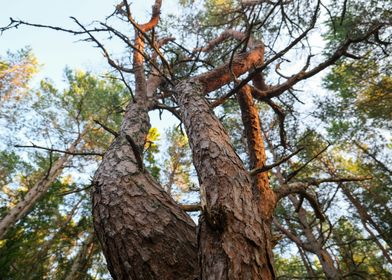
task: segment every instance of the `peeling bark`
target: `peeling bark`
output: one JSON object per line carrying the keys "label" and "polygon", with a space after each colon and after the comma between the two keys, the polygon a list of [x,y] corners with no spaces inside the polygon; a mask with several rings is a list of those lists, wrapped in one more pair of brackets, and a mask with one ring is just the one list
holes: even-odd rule
{"label": "peeling bark", "polygon": [[[196,230],[193,222],[145,169],[139,165],[137,158],[142,152],[147,134],[150,129],[147,104],[137,103],[129,103],[119,135],[113,142],[106,153],[94,177],[93,206],[94,226],[108,264],[109,271],[114,279],[179,279],[196,279],[198,271],[197,264]],[[131,145],[127,139],[133,139],[135,146]]]}
{"label": "peeling bark", "polygon": [[[254,103],[251,89],[247,86],[244,86],[241,90],[237,97],[240,106],[242,119],[244,125],[245,133],[247,139],[248,151],[250,162],[250,168],[252,169],[264,167],[266,163],[266,156],[263,137],[262,137],[260,121],[257,108]],[[275,194],[270,187],[269,184],[268,172],[263,172],[253,175],[254,195],[260,199],[261,206],[263,213],[263,217],[271,219],[276,203],[276,199]]]}
{"label": "peeling bark", "polygon": [[211,111],[207,101],[203,96],[206,89],[199,83],[189,81],[180,83],[176,88],[178,102],[190,143],[193,155],[193,159],[198,175],[201,188],[205,194],[201,219],[200,220],[198,240],[199,244],[200,279],[274,279],[271,249],[268,245],[269,235],[264,225],[259,200],[253,196],[252,187],[252,181],[231,144],[228,136],[220,122]]}

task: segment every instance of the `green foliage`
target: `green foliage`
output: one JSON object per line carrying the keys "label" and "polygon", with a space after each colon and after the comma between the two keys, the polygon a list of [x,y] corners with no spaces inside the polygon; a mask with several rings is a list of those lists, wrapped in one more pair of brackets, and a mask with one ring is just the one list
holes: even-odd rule
{"label": "green foliage", "polygon": [[295,277],[297,279],[305,279],[308,275],[302,261],[298,256],[292,255],[291,256],[286,258],[279,255],[276,255],[275,260],[276,274],[279,275],[279,279],[288,279],[286,280],[292,279]]}
{"label": "green foliage", "polygon": [[5,58],[0,56],[0,105],[7,101],[11,99],[19,100],[26,92],[28,88],[28,83],[31,79],[38,69],[38,63],[30,48],[28,47],[25,48],[13,53],[11,52],[7,52],[7,56]]}
{"label": "green foliage", "polygon": [[392,273],[385,268],[387,264],[384,258],[378,254],[378,249],[371,240],[364,237],[361,230],[352,223],[346,218],[341,218],[335,226],[333,237],[333,240],[338,247],[337,247],[339,254],[339,262],[343,271],[348,271],[347,276],[350,276],[350,279],[389,279],[392,277]]}
{"label": "green foliage", "polygon": [[[392,109],[390,105],[392,101],[392,79],[390,75],[391,67],[381,69],[379,65],[367,55],[367,59],[350,62],[343,62],[334,67],[329,75],[325,78],[325,86],[330,90],[336,92],[339,99],[335,101],[336,106],[332,108],[332,104],[325,106],[330,118],[336,116],[347,116],[354,113],[357,117],[354,121],[358,121],[365,125],[367,121],[371,120],[373,125],[377,125],[381,127],[388,126],[392,117]],[[343,121],[347,123],[347,118]]]}
{"label": "green foliage", "polygon": [[8,184],[17,171],[18,166],[20,162],[20,159],[18,155],[14,152],[0,151],[0,186],[2,187]]}
{"label": "green foliage", "polygon": [[160,168],[157,160],[156,157],[159,152],[159,147],[157,143],[160,139],[160,135],[158,131],[158,129],[153,127],[154,128],[150,128],[150,130],[147,136],[146,143],[144,149],[145,149],[144,154],[144,159],[146,163],[146,167],[149,172],[150,172],[152,176],[158,180],[160,179],[160,173],[161,169]]}
{"label": "green foliage", "polygon": [[190,177],[192,161],[191,156],[191,151],[189,147],[188,140],[187,136],[182,133],[179,128],[174,127],[167,130],[165,134],[168,142],[168,146],[167,151],[165,155],[164,165],[165,169],[162,170],[164,178],[164,184],[167,191],[172,194],[174,188],[177,192],[177,199],[185,192],[189,192],[191,185],[191,181]]}

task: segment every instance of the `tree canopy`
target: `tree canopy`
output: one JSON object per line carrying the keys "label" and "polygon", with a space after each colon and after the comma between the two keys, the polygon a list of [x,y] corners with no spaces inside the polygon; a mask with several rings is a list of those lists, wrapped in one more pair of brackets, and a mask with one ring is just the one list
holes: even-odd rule
{"label": "tree canopy", "polygon": [[[64,67],[65,86],[61,87],[48,77],[32,83],[40,65],[29,47],[0,54],[0,244],[0,279],[210,279],[392,279],[392,79],[391,75],[392,27],[392,4],[388,1],[210,0],[182,0],[175,3],[176,10],[163,12],[167,1],[155,0],[145,22],[138,22],[132,2],[124,0],[116,4],[106,17],[89,23],[72,17],[73,27],[64,27],[56,23],[30,22],[12,15],[9,25],[0,28],[1,33],[17,32],[22,28],[42,32],[53,30],[73,35],[99,49],[107,64],[107,71],[101,74]],[[160,121],[151,120],[153,112],[159,114]],[[161,129],[163,122],[170,129]]]}

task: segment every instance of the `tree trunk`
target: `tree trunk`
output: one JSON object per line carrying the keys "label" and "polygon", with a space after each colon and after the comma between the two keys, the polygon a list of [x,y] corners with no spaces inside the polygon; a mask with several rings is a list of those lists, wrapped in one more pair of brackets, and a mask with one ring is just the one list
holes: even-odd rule
{"label": "tree trunk", "polygon": [[41,272],[36,269],[36,267],[34,264],[38,262],[41,263],[48,262],[47,257],[48,259],[49,252],[52,248],[55,243],[61,236],[64,231],[72,220],[82,200],[76,203],[69,213],[67,215],[65,220],[60,224],[59,220],[57,223],[59,228],[46,242],[42,244],[33,257],[30,262],[30,268],[27,273],[27,279],[37,279],[37,275]]}
{"label": "tree trunk", "polygon": [[374,228],[382,239],[386,242],[387,246],[391,245],[390,244],[390,239],[373,219],[368,213],[366,209],[362,204],[351,192],[348,187],[342,186],[342,190],[345,195],[354,206],[356,208],[361,221],[366,231],[373,237],[376,244],[377,245],[388,262],[392,264],[392,259],[388,252],[381,243],[370,228],[367,225],[367,221]]}
{"label": "tree trunk", "polygon": [[[66,153],[57,160],[51,167],[49,171],[44,178],[40,179],[27,193],[22,200],[18,202],[0,222],[0,240],[4,238],[7,231],[17,222],[28,213],[42,196],[45,195],[49,188],[62,172],[65,166],[69,161],[72,155]],[[70,146],[67,151],[71,153],[75,152],[78,145],[82,139],[82,136],[88,131],[86,130],[78,136],[78,137]]]}
{"label": "tree trunk", "polygon": [[[324,273],[327,279],[331,279],[335,280],[342,279],[342,277],[340,273],[335,266],[332,258],[328,251],[323,248],[322,240],[316,238],[310,225],[307,218],[307,211],[301,206],[298,212],[299,221],[301,225],[308,244],[307,244],[311,252],[317,255],[321,265]],[[293,195],[289,195],[289,198],[296,207],[299,203],[297,198]]]}
{"label": "tree trunk", "polygon": [[176,86],[177,97],[192,151],[194,164],[198,174],[202,196],[202,216],[199,221],[199,230],[198,237],[199,245],[200,279],[274,279],[272,252],[270,244],[271,238],[269,229],[265,225],[259,199],[252,194],[252,180],[230,142],[229,138],[220,122],[210,110],[207,100],[203,97],[205,90],[199,83],[192,81],[186,81]]}
{"label": "tree trunk", "polygon": [[192,280],[197,278],[198,269],[195,225],[188,215],[184,213],[174,201],[145,169],[142,162],[142,154],[146,137],[150,127],[147,103],[139,99],[138,103],[130,103],[127,108],[119,136],[113,142],[106,153],[94,177],[93,206],[94,226],[108,264],[109,271],[114,279],[188,279]]}
{"label": "tree trunk", "polygon": [[81,277],[85,276],[88,267],[87,265],[88,263],[94,248],[94,234],[90,232],[84,241],[77,253],[72,262],[72,265],[70,270],[67,274],[65,278],[65,280],[71,280],[84,279]]}

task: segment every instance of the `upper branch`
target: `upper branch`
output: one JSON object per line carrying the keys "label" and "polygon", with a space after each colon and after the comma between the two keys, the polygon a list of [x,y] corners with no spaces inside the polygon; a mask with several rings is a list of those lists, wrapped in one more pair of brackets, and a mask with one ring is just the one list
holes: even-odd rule
{"label": "upper branch", "polygon": [[236,56],[230,61],[206,73],[194,77],[190,80],[201,83],[203,86],[205,94],[206,93],[213,91],[232,81],[234,75],[239,76],[249,71],[257,66],[263,60],[264,54],[264,45],[258,45],[253,49],[245,53],[242,53]]}
{"label": "upper branch", "polygon": [[[328,67],[332,65],[342,57],[351,55],[347,52],[349,48],[352,44],[361,42],[367,40],[371,36],[377,34],[382,26],[380,23],[367,32],[364,36],[354,39],[348,39],[326,60],[310,70],[306,71],[309,66],[311,55],[308,59],[305,65],[302,70],[288,78],[287,81],[282,84],[275,86],[264,91],[257,91],[257,94],[255,95],[258,99],[262,99],[276,97],[288,90],[296,84],[301,81],[309,78],[317,74]],[[256,69],[253,73],[249,74],[249,77],[243,80],[245,81],[256,74],[260,69]],[[264,64],[263,68],[266,66]],[[269,62],[266,62],[267,65]]]}

